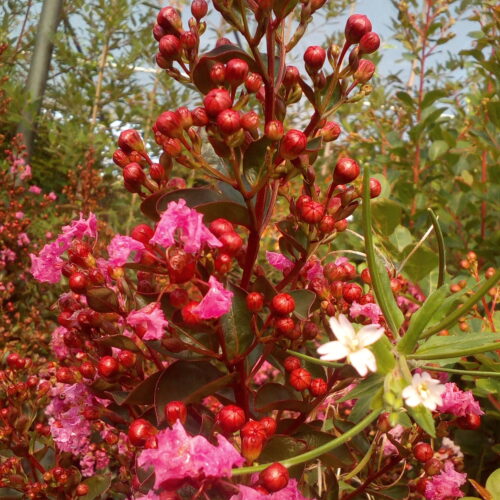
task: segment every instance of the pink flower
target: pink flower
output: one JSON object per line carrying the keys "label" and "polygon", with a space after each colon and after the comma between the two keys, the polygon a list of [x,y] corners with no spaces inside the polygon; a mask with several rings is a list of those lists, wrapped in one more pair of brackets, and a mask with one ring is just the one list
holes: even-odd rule
{"label": "pink flower", "polygon": [[109,256],[108,264],[114,267],[120,267],[124,265],[133,251],[137,252],[136,257],[136,262],[140,259],[142,252],[145,248],[142,243],[128,236],[116,235],[111,241],[107,248]]}
{"label": "pink flower", "polygon": [[438,411],[444,413],[449,413],[460,417],[465,416],[468,414],[481,415],[485,414],[480,407],[479,402],[475,400],[471,391],[463,391],[454,383],[445,383],[445,391],[441,396],[442,400],[442,404],[437,407]]}
{"label": "pink flower", "polygon": [[286,487],[272,494],[263,494],[250,487],[242,485],[239,486],[239,493],[231,497],[230,500],[309,500],[302,495],[298,488],[297,480],[292,478]]}
{"label": "pink flower", "polygon": [[20,178],[21,180],[25,180],[31,178],[32,174],[32,171],[30,165],[26,165],[25,164],[24,169],[20,174]]}
{"label": "pink flower", "polygon": [[[384,456],[394,455],[399,453],[399,452],[395,445],[384,435],[382,443]],[[404,427],[398,424],[388,432],[388,433],[394,441],[400,442],[400,439],[405,429]]]}
{"label": "pink flower", "polygon": [[339,266],[348,263],[349,259],[345,257],[339,257],[334,261],[335,266]]}
{"label": "pink flower", "polygon": [[165,318],[162,310],[157,302],[153,302],[141,309],[132,311],[129,313],[126,320],[129,325],[133,327],[138,328],[146,333],[142,337],[143,340],[157,340],[162,338],[164,334],[164,329],[168,326],[168,322]]}
{"label": "pink flower", "polygon": [[24,246],[29,244],[30,243],[30,239],[26,233],[23,232],[18,234],[18,238],[17,240],[18,246]]}
{"label": "pink flower", "polygon": [[31,193],[36,194],[38,195],[42,192],[42,190],[39,186],[33,185],[27,190]]}
{"label": "pink flower", "polygon": [[280,253],[274,252],[266,251],[266,258],[270,265],[281,271],[285,273],[291,270],[294,266],[293,262],[289,259]]}
{"label": "pink flower", "polygon": [[38,256],[30,254],[32,265],[30,271],[37,281],[52,283],[56,283],[60,281],[62,273],[61,269],[64,263],[61,257],[69,248],[73,240],[82,238],[85,236],[95,238],[97,234],[97,220],[94,214],[90,213],[88,219],[84,219],[81,213],[79,219],[72,221],[69,225],[62,227],[62,234],[53,242],[45,245]]}
{"label": "pink flower", "polygon": [[198,315],[202,319],[208,319],[217,318],[229,312],[231,308],[233,292],[226,290],[223,286],[215,277],[211,276],[209,279],[210,288],[202,300],[193,310],[194,313]]}
{"label": "pink flower", "polygon": [[14,214],[16,216],[14,217],[18,219],[18,220],[22,219],[26,216],[25,215],[22,211],[19,211]]}
{"label": "pink flower", "polygon": [[157,435],[157,448],[143,450],[138,459],[138,466],[145,468],[153,467],[155,474],[154,488],[158,489],[163,486],[168,488],[168,484],[186,478],[194,479],[202,475],[214,478],[231,476],[231,470],[233,466],[241,466],[245,461],[224,436],[217,435],[218,446],[214,446],[203,437],[199,435],[193,437],[189,437],[181,423],[177,420],[172,429],[161,430]]}
{"label": "pink flower", "polygon": [[443,500],[449,498],[454,498],[463,497],[464,495],[460,488],[466,481],[467,475],[464,473],[460,473],[455,470],[452,461],[446,461],[443,469],[440,474],[431,477],[430,481],[427,483],[425,491],[425,498],[428,500]]}
{"label": "pink flower", "polygon": [[308,281],[319,278],[324,278],[323,268],[319,260],[314,260],[313,262],[309,261],[311,262],[311,267],[307,270],[307,274],[306,276]]}
{"label": "pink flower", "polygon": [[70,356],[70,350],[64,342],[64,334],[69,331],[65,327],[59,326],[52,333],[50,344],[51,349],[59,360],[62,360]]}
{"label": "pink flower", "polygon": [[55,201],[57,199],[57,195],[53,192],[51,192],[48,194],[48,198],[53,201]]}
{"label": "pink flower", "polygon": [[205,243],[212,247],[219,247],[223,245],[208,229],[202,222],[203,216],[195,210],[188,207],[184,199],[181,199],[177,202],[173,201],[168,204],[167,210],[163,213],[150,242],[155,243],[167,248],[175,244],[175,236],[178,229],[179,238],[184,246],[184,250],[189,253],[195,253],[199,251]]}
{"label": "pink flower", "polygon": [[355,302],[350,306],[349,313],[352,318],[356,318],[359,316],[364,316],[370,319],[371,323],[376,324],[380,324],[380,315],[382,315],[382,311],[378,305],[374,303],[369,303],[362,305],[356,302]]}

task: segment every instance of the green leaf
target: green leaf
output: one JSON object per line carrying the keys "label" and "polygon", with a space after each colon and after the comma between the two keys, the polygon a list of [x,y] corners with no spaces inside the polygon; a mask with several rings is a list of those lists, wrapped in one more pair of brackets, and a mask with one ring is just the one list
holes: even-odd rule
{"label": "green leaf", "polygon": [[89,487],[89,491],[86,495],[79,497],[82,500],[92,500],[98,498],[108,490],[111,484],[111,475],[95,475],[81,482]]}
{"label": "green leaf", "polygon": [[123,335],[113,335],[105,337],[94,340],[99,344],[105,345],[110,347],[114,347],[127,350],[134,352],[141,352],[137,346],[132,340],[132,339]]}
{"label": "green leaf", "polygon": [[492,494],[494,500],[500,499],[500,468],[498,468],[489,476],[487,480],[485,485],[487,490]]}
{"label": "green leaf", "polygon": [[448,288],[443,286],[431,294],[424,303],[421,308],[416,311],[412,316],[407,330],[404,336],[399,342],[397,346],[398,351],[403,354],[410,354],[414,349],[424,329],[432,318],[435,313],[443,303],[448,292]]}
{"label": "green leaf", "polygon": [[296,393],[286,386],[276,383],[269,383],[259,388],[255,397],[255,408],[258,413],[267,413],[273,410],[280,410],[303,411],[307,410],[307,404],[299,399]]}
{"label": "green leaf", "polygon": [[259,462],[277,462],[297,455],[307,450],[307,444],[305,441],[292,437],[275,435],[266,444],[259,458]]}
{"label": "green leaf", "polygon": [[402,211],[402,206],[398,203],[392,200],[385,198],[387,199],[377,199],[372,202],[372,213],[376,224],[383,236],[386,237],[392,234],[401,221]]}
{"label": "green leaf", "polygon": [[242,354],[249,348],[254,340],[255,336],[252,326],[252,314],[248,309],[246,302],[246,292],[242,289],[230,283],[227,288],[234,293],[232,301],[231,310],[220,319],[221,326],[224,336],[227,356],[229,360],[233,359]]}
{"label": "green leaf", "polygon": [[424,109],[432,104],[437,100],[446,96],[448,96],[446,92],[442,90],[433,90],[431,91],[426,93],[422,101],[422,109]]}
{"label": "green leaf", "polygon": [[294,298],[296,306],[294,311],[294,315],[301,320],[306,320],[309,316],[311,308],[316,298],[316,294],[309,290],[293,290],[288,293]]}
{"label": "green leaf", "polygon": [[444,154],[449,150],[449,146],[446,141],[441,140],[437,140],[432,143],[432,144],[429,150],[429,158],[432,162]]}
{"label": "green leaf", "polygon": [[115,399],[120,406],[126,404],[135,404],[148,405],[153,404],[154,400],[154,391],[158,380],[161,376],[164,371],[165,370],[161,370],[156,372],[152,375],[136,386],[128,395],[124,400],[121,396],[118,400]]}
{"label": "green leaf", "polygon": [[396,97],[405,104],[413,108],[415,105],[413,98],[407,93],[402,91],[396,93]]}
{"label": "green leaf", "polygon": [[374,353],[376,359],[377,367],[377,373],[386,374],[390,372],[394,367],[396,362],[394,356],[392,352],[392,345],[384,334],[377,342],[370,346],[370,350]]}
{"label": "green leaf", "polygon": [[298,0],[275,0],[272,5],[273,5],[273,10],[276,16],[281,19],[285,17],[294,9],[298,2]]}
{"label": "green leaf", "polygon": [[[174,362],[163,371],[157,381],[154,391],[154,403],[158,421],[161,422],[164,418],[164,408],[165,404],[171,401],[182,401],[186,403],[197,402],[210,393],[212,389],[216,390],[226,385],[231,379],[223,376],[224,374],[207,361],[190,361],[180,360]],[[215,380],[219,380],[217,384],[211,385]],[[209,385],[209,390],[203,390],[207,385]]]}
{"label": "green leaf", "polygon": [[456,335],[443,337],[435,337],[424,343],[417,350],[414,354],[408,356],[408,359],[424,359],[431,360],[461,357],[478,353],[493,351],[500,348],[500,334],[491,332],[481,332],[479,333],[465,333],[460,335]]}
{"label": "green leaf", "polygon": [[186,205],[191,208],[195,208],[200,205],[221,201],[225,201],[226,197],[222,193],[210,188],[192,188],[188,189],[180,189],[167,193],[163,193],[162,196],[157,199],[156,208],[157,213],[161,213],[166,210],[169,203],[173,201],[177,202],[181,199],[186,200]]}
{"label": "green leaf", "polygon": [[106,287],[95,287],[87,290],[86,295],[88,306],[95,311],[103,313],[112,312],[119,312],[120,310],[117,294],[111,289]]}
{"label": "green leaf", "polygon": [[427,408],[422,405],[419,405],[415,407],[408,407],[408,412],[417,424],[426,432],[431,436],[435,438],[435,427],[434,420],[431,412]]}
{"label": "green leaf", "polygon": [[203,221],[207,224],[218,218],[224,218],[230,222],[237,225],[241,225],[246,227],[250,227],[250,218],[247,207],[244,206],[231,201],[220,201],[211,203],[196,205],[196,211],[205,215]]}
{"label": "green leaf", "polygon": [[398,252],[402,252],[407,246],[414,242],[414,239],[408,228],[398,224],[393,232],[389,238],[392,244],[397,248]]}
{"label": "green leaf", "polygon": [[384,382],[384,376],[379,374],[374,374],[369,377],[363,380],[352,390],[347,394],[338,400],[339,403],[355,399],[358,399],[364,396],[372,394],[373,395],[383,386]]}
{"label": "green leaf", "polygon": [[250,185],[255,185],[261,177],[265,164],[266,155],[268,148],[273,142],[265,137],[262,137],[256,141],[252,142],[245,151],[243,161],[243,172]]}
{"label": "green leaf", "polygon": [[[412,281],[418,282],[429,274],[434,269],[439,265],[439,259],[435,252],[425,245],[422,245],[417,248],[406,262],[404,266],[404,271]],[[408,246],[402,253],[403,258],[407,257],[414,249]]]}

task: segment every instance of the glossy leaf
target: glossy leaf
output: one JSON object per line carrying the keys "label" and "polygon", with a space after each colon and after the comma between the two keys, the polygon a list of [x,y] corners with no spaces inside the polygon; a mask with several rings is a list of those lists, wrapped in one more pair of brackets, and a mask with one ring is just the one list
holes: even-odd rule
{"label": "glossy leaf", "polygon": [[143,200],[140,207],[143,214],[145,215],[150,219],[154,221],[158,221],[160,217],[157,209],[157,205],[158,201],[165,193],[165,191],[159,191],[152,194]]}
{"label": "glossy leaf", "polygon": [[98,498],[108,490],[111,484],[111,475],[95,475],[91,477],[86,479],[82,483],[87,485],[89,488],[89,492],[85,495],[78,498],[84,500],[93,500]]}
{"label": "glossy leaf", "polygon": [[309,290],[293,290],[288,293],[294,298],[296,306],[294,311],[294,315],[301,320],[306,320],[309,316],[312,307],[316,299],[316,294]]}
{"label": "glossy leaf", "polygon": [[486,482],[486,488],[492,495],[494,499],[500,498],[500,468],[498,468],[493,472],[491,473]]}
{"label": "glossy leaf", "polygon": [[275,383],[268,383],[261,387],[257,392],[255,399],[255,409],[260,413],[266,413],[275,410],[281,410],[302,411],[307,409],[307,404],[299,400],[295,392],[286,386]]}
{"label": "glossy leaf", "polygon": [[105,287],[95,287],[87,290],[86,294],[88,306],[95,311],[103,313],[114,312],[119,312],[120,309],[117,295],[112,289]]}
{"label": "glossy leaf", "polygon": [[140,352],[140,350],[131,338],[127,337],[123,335],[112,335],[97,339],[96,341],[98,344],[105,345],[110,347],[114,347],[131,351],[136,352]]}
{"label": "glossy leaf", "polygon": [[384,380],[383,375],[374,374],[363,380],[352,390],[347,394],[338,400],[339,403],[359,398],[370,394],[374,395],[379,388],[383,386]]}
{"label": "glossy leaf", "polygon": [[256,141],[252,142],[246,150],[243,159],[243,172],[250,185],[253,185],[262,177],[265,164],[266,153],[269,147],[273,142],[265,137],[262,137]]}
{"label": "glossy leaf", "polygon": [[186,205],[191,208],[195,208],[200,205],[213,202],[224,201],[225,197],[220,193],[213,189],[204,187],[205,188],[200,188],[180,189],[164,194],[158,198],[156,205],[156,209],[159,214],[166,210],[169,203],[173,201],[178,202],[180,198],[186,200]]}
{"label": "glossy leaf", "polygon": [[429,150],[429,158],[432,162],[433,161],[440,157],[448,151],[449,147],[446,141],[441,140],[437,140],[432,143],[432,144]]}
{"label": "glossy leaf", "polygon": [[161,376],[164,370],[159,371],[151,375],[138,385],[130,392],[126,398],[122,400],[121,405],[128,404],[135,404],[148,405],[153,404],[154,400],[154,392],[157,382]]}
{"label": "glossy leaf", "polygon": [[275,435],[265,445],[264,449],[259,457],[259,461],[270,462],[276,462],[304,452],[307,448],[307,444],[305,441],[292,437]]}
{"label": "glossy leaf", "polygon": [[230,360],[244,353],[251,345],[255,337],[252,325],[252,314],[248,309],[246,302],[246,292],[235,285],[230,284],[226,287],[234,293],[231,309],[228,313],[221,317],[220,322],[224,337],[227,355]]}
{"label": "glossy leaf", "polygon": [[196,206],[196,210],[200,213],[204,214],[203,222],[207,224],[218,218],[223,218],[236,225],[241,225],[247,227],[251,225],[249,213],[247,207],[230,201],[220,201],[216,202],[198,205]]}

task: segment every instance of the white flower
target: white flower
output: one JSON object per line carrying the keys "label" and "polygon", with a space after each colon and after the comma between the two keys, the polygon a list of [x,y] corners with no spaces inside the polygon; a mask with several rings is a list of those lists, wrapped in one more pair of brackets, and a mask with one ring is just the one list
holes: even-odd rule
{"label": "white flower", "polygon": [[422,404],[431,411],[435,410],[437,406],[442,404],[442,399],[441,395],[446,391],[445,385],[440,383],[439,380],[433,379],[429,373],[425,372],[421,373],[415,373],[412,378],[412,384],[408,386],[403,390],[402,395],[405,400],[406,406],[415,407]]}
{"label": "white flower", "polygon": [[320,359],[328,361],[333,361],[345,358],[357,371],[361,376],[365,376],[369,371],[376,372],[376,361],[372,352],[366,347],[374,343],[381,338],[385,330],[378,325],[373,324],[364,326],[356,333],[352,325],[345,315],[340,314],[338,320],[334,316],[330,320],[330,326],[334,334],[338,340],[329,342],[319,347],[317,351],[320,355]]}

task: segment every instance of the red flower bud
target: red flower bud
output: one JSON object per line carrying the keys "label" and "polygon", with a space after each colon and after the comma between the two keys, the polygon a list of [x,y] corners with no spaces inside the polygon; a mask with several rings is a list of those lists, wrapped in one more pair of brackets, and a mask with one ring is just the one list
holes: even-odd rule
{"label": "red flower bud", "polygon": [[233,86],[237,86],[244,82],[247,76],[249,71],[249,67],[247,62],[239,58],[235,58],[228,61],[226,65],[226,79],[229,84]]}
{"label": "red flower bud", "polygon": [[326,53],[325,49],[319,46],[311,46],[306,49],[304,56],[304,60],[307,67],[314,72],[319,71],[322,67],[325,61],[326,57]]}
{"label": "red flower bud", "polygon": [[245,425],[246,419],[245,412],[240,407],[233,405],[227,405],[221,409],[217,416],[217,421],[223,430],[225,432],[229,434],[241,429]]}
{"label": "red flower bud", "polygon": [[309,388],[312,378],[310,372],[303,368],[294,369],[290,374],[289,378],[289,382],[292,387],[298,391],[302,391]]}
{"label": "red flower bud", "polygon": [[169,295],[169,300],[171,305],[175,308],[179,309],[186,305],[189,300],[189,296],[187,291],[182,288],[175,288]]}
{"label": "red flower bud", "polygon": [[76,487],[75,491],[77,496],[83,496],[87,495],[89,491],[89,487],[87,484],[81,483]]}
{"label": "red flower bud", "polygon": [[121,350],[117,357],[118,359],[119,364],[126,368],[130,368],[134,366],[136,362],[136,354],[128,350]]}
{"label": "red flower bud", "polygon": [[159,45],[159,51],[161,55],[167,59],[173,59],[177,57],[181,48],[179,39],[176,36],[168,34],[161,38]]}
{"label": "red flower bud", "polygon": [[232,266],[233,261],[233,257],[230,255],[226,253],[219,253],[216,258],[214,262],[215,269],[220,273],[223,274],[229,272]]}
{"label": "red flower bud", "polygon": [[198,39],[197,35],[191,31],[185,31],[181,34],[180,38],[180,42],[182,47],[188,49],[193,49],[197,46]]}
{"label": "red flower bud", "polygon": [[127,154],[133,151],[144,152],[145,148],[144,143],[140,135],[137,131],[130,129],[121,132],[118,141],[118,146]]}
{"label": "red flower bud", "polygon": [[375,178],[370,178],[369,184],[370,192],[370,198],[375,198],[379,196],[381,192],[382,188],[381,183]]}
{"label": "red flower bud", "polygon": [[258,114],[254,111],[250,111],[241,116],[241,126],[246,130],[251,132],[257,130],[260,126],[260,118]]}
{"label": "red flower bud", "polygon": [[245,86],[246,88],[249,93],[255,93],[261,88],[263,84],[263,80],[261,76],[259,74],[255,73],[249,73],[245,80]]}
{"label": "red flower bud", "polygon": [[179,118],[181,127],[184,129],[187,129],[193,125],[193,117],[191,112],[187,107],[183,106],[183,107],[178,108],[176,112]]}
{"label": "red flower bud", "polygon": [[213,89],[204,97],[204,103],[205,109],[209,117],[216,117],[218,114],[226,109],[229,109],[232,105],[232,101],[231,97],[229,93],[226,89]]}
{"label": "red flower bud", "polygon": [[338,232],[342,232],[346,230],[348,226],[348,222],[347,219],[343,219],[341,220],[340,220],[335,223],[335,227],[337,231]]}
{"label": "red flower bud", "polygon": [[349,183],[353,181],[358,177],[360,172],[360,168],[358,164],[354,159],[346,158],[340,158],[335,166],[333,178],[336,185],[343,185]]}
{"label": "red flower bud", "polygon": [[363,282],[367,284],[371,284],[371,278],[370,273],[368,268],[366,268],[362,270],[361,275],[360,275]]}
{"label": "red flower bud", "polygon": [[241,129],[241,123],[240,116],[239,112],[232,109],[227,109],[218,114],[217,119],[217,124],[220,130],[225,134],[229,135],[234,133]]}
{"label": "red flower bud", "polygon": [[249,420],[243,427],[241,430],[241,436],[254,436],[258,437],[262,441],[266,439],[267,434],[263,424],[262,425],[259,421]]}
{"label": "red flower bud", "polygon": [[358,68],[354,74],[354,79],[359,83],[365,83],[369,81],[372,77],[375,71],[375,66],[373,62],[365,59],[361,59]]}
{"label": "red flower bud", "polygon": [[324,216],[325,210],[324,206],[320,203],[315,201],[311,201],[303,204],[299,210],[299,217],[305,222],[310,224],[314,224],[320,222]]}
{"label": "red flower bud", "polygon": [[295,302],[292,296],[286,293],[281,293],[273,297],[271,304],[271,308],[274,313],[278,315],[285,315],[289,314],[294,311],[295,307]]}
{"label": "red flower bud", "polygon": [[359,43],[359,54],[363,53],[368,54],[375,52],[379,48],[380,44],[380,39],[378,34],[374,32],[369,32],[364,34]]}
{"label": "red flower bud", "polygon": [[320,131],[321,136],[325,142],[335,141],[339,136],[341,132],[341,128],[339,124],[335,122],[330,121],[325,124]]}
{"label": "red flower bud", "polygon": [[73,372],[71,368],[65,367],[61,367],[57,369],[56,374],[56,378],[57,382],[67,384],[74,384],[75,382],[75,377]]}
{"label": "red flower bud", "polygon": [[283,138],[280,145],[280,152],[281,156],[285,159],[294,159],[298,157],[306,149],[307,143],[307,139],[306,135],[302,132],[298,130],[292,129],[287,132]]}
{"label": "red flower bud", "polygon": [[316,378],[311,381],[311,383],[309,389],[312,395],[317,397],[322,396],[327,393],[328,387],[326,381],[320,378]]}
{"label": "red flower bud", "polygon": [[276,492],[286,487],[289,481],[289,473],[287,469],[281,463],[277,462],[271,465],[261,472],[260,471],[259,478],[263,485],[268,491],[272,492]]}
{"label": "red flower bud", "polygon": [[232,224],[224,218],[219,218],[212,221],[209,226],[209,230],[218,238],[226,233],[234,232],[234,228]]}
{"label": "red flower bud", "polygon": [[129,163],[123,170],[123,181],[130,186],[134,186],[136,187],[141,185],[146,179],[146,175],[143,170],[141,166],[137,163]]}
{"label": "red flower bud", "polygon": [[208,10],[208,5],[206,1],[204,0],[193,0],[192,4],[191,5],[191,11],[192,15],[197,19],[195,20],[199,21],[207,14]]}
{"label": "red flower bud", "polygon": [[132,230],[131,235],[132,238],[146,245],[154,235],[154,232],[152,228],[146,224],[139,224]]}
{"label": "red flower bud", "polygon": [[221,46],[228,45],[234,45],[228,38],[222,37],[217,40],[216,43],[215,47],[217,48]]}
{"label": "red flower bud", "polygon": [[248,463],[251,464],[259,457],[262,451],[263,445],[263,440],[260,436],[254,435],[247,435],[242,437],[241,444],[241,453]]}
{"label": "red flower bud", "polygon": [[155,40],[159,42],[163,36],[164,36],[167,34],[164,28],[158,24],[156,22],[152,30]]}
{"label": "red flower bud", "polygon": [[354,302],[358,302],[363,294],[362,289],[358,284],[354,283],[346,283],[343,287],[342,291],[342,295],[345,301],[350,304]]}
{"label": "red flower bud", "polygon": [[271,120],[265,124],[265,128],[264,132],[266,137],[273,141],[277,141],[281,140],[284,134],[284,127],[282,122],[278,120]]}
{"label": "red flower bud", "polygon": [[294,330],[295,326],[295,323],[292,318],[288,317],[280,317],[275,320],[275,324],[274,324],[276,331],[279,335],[287,335]]}
{"label": "red flower bud", "polygon": [[181,314],[183,322],[187,325],[193,327],[198,325],[202,321],[199,317],[193,310],[194,308],[198,306],[198,302],[192,301],[187,304],[181,309]]}
{"label": "red flower bud", "polygon": [[424,465],[424,469],[427,475],[431,476],[439,474],[442,470],[443,468],[443,464],[439,459],[435,458],[432,458],[427,461],[426,461]]}
{"label": "red flower bud", "polygon": [[247,307],[250,311],[255,313],[261,311],[263,307],[264,301],[264,297],[262,293],[256,292],[250,292],[246,297],[246,301]]}
{"label": "red flower bud", "polygon": [[207,125],[209,121],[205,108],[201,107],[196,107],[192,112],[193,125],[198,126],[203,126]]}
{"label": "red flower bud", "polygon": [[349,44],[355,44],[359,42],[364,35],[372,30],[372,24],[367,16],[358,14],[354,14],[349,17],[346,23],[345,30],[345,38]]}
{"label": "red flower bud", "polygon": [[79,371],[84,378],[91,379],[95,376],[95,368],[94,366],[91,362],[87,361],[81,364],[79,368]]}
{"label": "red flower bud", "polygon": [[185,423],[187,416],[187,409],[185,404],[181,401],[171,401],[165,405],[164,410],[165,419],[170,426],[173,426],[178,419],[183,424]]}
{"label": "red flower bud", "polygon": [[235,255],[241,248],[243,244],[242,238],[235,232],[230,232],[222,234],[218,239],[222,244],[221,250],[230,255]]}
{"label": "red flower bud", "polygon": [[286,88],[289,88],[297,84],[300,78],[300,74],[298,68],[294,66],[287,66],[285,70],[285,71],[283,79],[283,83]]}
{"label": "red flower bud", "polygon": [[118,166],[123,169],[130,161],[129,157],[123,150],[119,149],[113,153],[113,162]]}
{"label": "red flower bud", "polygon": [[313,340],[317,337],[320,332],[319,328],[315,323],[311,322],[306,322],[303,327],[303,335],[306,340]]}
{"label": "red flower bud", "polygon": [[296,204],[296,208],[299,210],[301,210],[304,205],[312,201],[312,199],[310,196],[306,195],[302,195],[297,199]]}
{"label": "red flower bud", "polygon": [[86,290],[88,286],[88,281],[86,275],[80,272],[76,272],[71,275],[69,279],[69,286],[71,290],[75,293],[79,294],[83,294]]}
{"label": "red flower bud", "polygon": [[420,442],[413,447],[413,454],[416,459],[421,462],[426,462],[433,457],[434,452],[431,446],[428,443]]}
{"label": "red flower bud", "polygon": [[156,430],[153,425],[149,422],[143,419],[135,419],[131,424],[128,431],[128,437],[132,445],[137,446],[144,446],[147,440],[156,434]]}
{"label": "red flower bud", "polygon": [[221,63],[216,63],[211,67],[210,72],[210,78],[213,83],[218,84],[222,84],[225,80],[226,76],[226,72],[225,65]]}
{"label": "red flower bud", "polygon": [[174,7],[168,6],[161,9],[157,17],[157,23],[161,26],[167,30],[172,30],[177,31],[182,29],[182,22],[181,17],[178,11]]}
{"label": "red flower bud", "polygon": [[154,180],[159,182],[165,179],[165,169],[161,164],[157,163],[153,163],[150,167],[150,177]]}
{"label": "red flower bud", "polygon": [[172,61],[167,58],[165,58],[162,54],[158,52],[155,56],[155,61],[158,66],[162,69],[166,69],[171,68],[172,64]]}
{"label": "red flower bud", "polygon": [[272,437],[275,433],[277,428],[277,424],[275,419],[271,417],[263,417],[259,422],[262,426],[266,434],[266,438],[268,438]]}
{"label": "red flower bud", "polygon": [[319,230],[324,234],[328,234],[334,231],[335,227],[335,219],[333,216],[329,215],[325,215],[318,225]]}
{"label": "red flower bud", "polygon": [[107,378],[112,376],[116,374],[119,369],[119,365],[116,359],[111,356],[105,356],[100,358],[98,364],[98,371],[100,375]]}
{"label": "red flower bud", "polygon": [[186,253],[182,248],[170,247],[166,253],[166,261],[171,283],[184,283],[192,279],[196,270],[196,260],[192,254]]}
{"label": "red flower bud", "polygon": [[479,428],[481,424],[481,416],[469,413],[465,416],[457,418],[457,424],[461,429],[468,430],[475,430]]}
{"label": "red flower bud", "polygon": [[182,137],[183,130],[180,118],[178,113],[173,111],[166,111],[159,115],[156,121],[156,126],[159,132],[167,137],[172,138],[177,138]]}

